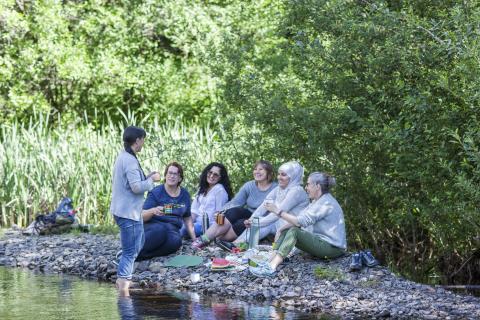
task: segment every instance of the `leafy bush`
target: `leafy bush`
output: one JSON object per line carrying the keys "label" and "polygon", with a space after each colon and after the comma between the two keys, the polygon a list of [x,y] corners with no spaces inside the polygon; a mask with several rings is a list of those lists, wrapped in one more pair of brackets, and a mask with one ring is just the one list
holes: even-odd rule
{"label": "leafy bush", "polygon": [[[371,247],[386,261],[417,279],[423,280],[440,272],[446,278],[456,274],[456,281],[471,281],[479,276],[472,263],[463,279],[455,273],[479,251],[474,243],[480,221],[478,210],[478,152],[479,138],[478,115],[480,76],[478,61],[480,51],[476,27],[480,11],[478,4],[449,2],[433,7],[426,2],[348,1],[295,0],[285,2],[273,20],[260,26],[254,36],[240,35],[225,40],[227,58],[220,72],[224,75],[222,109],[226,116],[235,112],[237,121],[227,128],[234,133],[237,127],[255,126],[263,137],[259,141],[255,132],[245,132],[267,158],[284,159],[298,158],[309,171],[318,170],[331,171],[338,179],[339,185],[335,193],[345,207],[350,247]],[[257,34],[269,34],[269,43],[261,41]]]}

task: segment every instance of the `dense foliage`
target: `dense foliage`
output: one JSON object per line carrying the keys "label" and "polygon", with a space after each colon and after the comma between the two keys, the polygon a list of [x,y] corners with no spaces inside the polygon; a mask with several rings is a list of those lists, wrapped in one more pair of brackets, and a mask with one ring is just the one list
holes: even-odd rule
{"label": "dense foliage", "polygon": [[29,1],[1,0],[0,5],[0,110],[3,121],[15,118],[26,119],[34,111],[58,114],[71,121],[86,115],[92,124],[104,120],[107,115],[116,120],[121,119],[121,111],[134,110],[140,115],[156,114],[164,118],[174,118],[181,116],[193,121],[209,119],[215,97],[215,84],[202,61],[201,51],[207,49],[212,40],[210,34],[216,34],[215,11],[206,12],[204,7],[191,1],[52,1]]}
{"label": "dense foliage", "polygon": [[[58,114],[62,121],[48,121],[53,126],[78,123],[80,127],[96,128],[99,136],[105,135],[111,119],[115,124],[128,118],[127,111],[132,110],[140,118],[156,118],[164,124],[178,119],[214,128],[210,141],[189,137],[184,143],[191,150],[198,146],[203,156],[209,143],[218,150],[203,159],[196,157],[194,168],[201,167],[202,160],[218,157],[232,168],[237,185],[250,177],[250,163],[262,157],[278,164],[289,159],[299,159],[308,170],[326,170],[336,175],[339,184],[335,191],[345,209],[351,247],[371,247],[386,261],[417,279],[439,276],[458,282],[480,280],[479,216],[480,196],[480,95],[480,7],[476,2],[424,0],[384,1],[353,0],[175,1],[26,1],[0,0],[0,110],[3,124],[2,143],[8,142],[12,134],[26,136],[36,129],[10,129],[36,113]],[[103,209],[107,202],[108,188],[102,185]],[[33,137],[42,142],[53,130]],[[3,202],[13,201],[14,193],[1,196]],[[2,150],[2,166],[6,168],[4,155],[8,148]]]}
{"label": "dense foliage", "polygon": [[284,13],[274,29],[276,42],[269,46],[252,38],[244,45],[245,37],[238,36],[235,48],[241,48],[229,55],[230,60],[226,67],[224,110],[228,113],[241,111],[238,118],[245,126],[254,123],[261,126],[263,138],[272,137],[273,144],[260,146],[269,157],[298,158],[310,169],[329,170],[337,176],[340,186],[337,191],[344,202],[352,245],[373,247],[392,263],[414,276],[435,276],[438,271],[453,277],[461,267],[467,281],[478,277],[479,249],[478,245],[479,215],[479,114],[478,110],[480,82],[478,30],[480,8],[471,4],[442,2],[433,9],[427,1],[403,2],[335,1],[305,0],[284,2]]}

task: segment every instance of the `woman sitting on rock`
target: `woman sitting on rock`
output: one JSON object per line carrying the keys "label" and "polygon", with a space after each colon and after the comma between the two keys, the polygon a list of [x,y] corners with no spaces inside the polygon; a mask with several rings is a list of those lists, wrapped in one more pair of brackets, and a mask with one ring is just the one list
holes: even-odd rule
{"label": "woman sitting on rock", "polygon": [[168,164],[164,172],[165,183],[154,188],[148,195],[143,207],[143,215],[145,238],[145,242],[143,248],[139,254],[137,260],[143,260],[158,256],[164,256],[175,252],[182,246],[182,238],[180,232],[183,222],[187,226],[186,229],[192,239],[195,239],[193,224],[190,210],[191,204],[190,195],[188,191],[180,185],[184,178],[182,166],[175,162]]}
{"label": "woman sitting on rock", "polygon": [[[278,186],[271,191],[267,196],[263,205],[259,206],[252,215],[250,219],[244,221],[247,228],[251,227],[252,219],[258,217],[259,219],[260,232],[259,239],[263,239],[269,235],[275,235],[278,229],[282,227],[286,222],[273,213],[269,204],[273,204],[282,210],[290,212],[294,215],[298,213],[308,205],[308,197],[301,185],[303,174],[303,168],[296,160],[282,164],[279,168],[277,178],[278,182]],[[237,243],[245,241],[245,231],[239,236],[235,242]]]}
{"label": "woman sitting on rock", "polygon": [[[195,234],[197,237],[202,234],[203,218],[205,214],[207,216],[208,224],[205,228],[206,229],[215,223],[214,214],[222,209],[222,208],[232,197],[231,187],[227,170],[223,164],[216,162],[212,162],[203,169],[199,181],[199,189],[192,204],[191,210],[194,223]],[[183,231],[183,236],[186,236],[185,225]]]}
{"label": "woman sitting on rock", "polygon": [[335,178],[325,173],[316,172],[309,175],[306,187],[309,197],[312,201],[309,206],[298,215],[293,214],[273,204],[267,204],[267,209],[288,223],[278,230],[276,238],[276,245],[277,253],[269,263],[260,264],[258,267],[251,267],[250,272],[259,277],[272,276],[274,275],[278,266],[294,247],[320,258],[335,258],[344,254],[346,250],[346,236],[343,212],[338,202],[330,193],[330,188],[335,185]]}
{"label": "woman sitting on rock", "polygon": [[255,163],[253,171],[254,180],[249,181],[243,185],[233,199],[223,206],[224,216],[225,217],[223,225],[213,224],[200,239],[192,243],[196,249],[200,249],[216,238],[227,241],[234,241],[238,236],[244,232],[245,228],[244,221],[250,218],[252,214],[263,202],[265,198],[277,185],[273,180],[273,167],[269,161],[260,160]]}

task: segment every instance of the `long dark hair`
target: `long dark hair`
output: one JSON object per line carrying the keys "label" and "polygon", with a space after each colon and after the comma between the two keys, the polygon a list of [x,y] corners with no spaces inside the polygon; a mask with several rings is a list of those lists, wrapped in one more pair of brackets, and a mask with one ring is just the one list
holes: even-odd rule
{"label": "long dark hair", "polygon": [[220,179],[218,183],[223,185],[226,191],[228,196],[229,201],[233,197],[233,193],[231,187],[228,174],[226,167],[222,164],[217,162],[212,162],[205,167],[202,172],[200,176],[199,183],[199,190],[197,195],[205,195],[208,189],[209,185],[207,181],[207,176],[212,167],[216,166],[216,167],[220,168]]}
{"label": "long dark hair", "polygon": [[123,136],[124,147],[125,151],[129,153],[135,157],[136,158],[144,177],[145,177],[145,174],[136,155],[131,146],[135,143],[137,139],[145,138],[146,136],[146,131],[142,128],[134,126],[128,126],[128,127],[124,129]]}

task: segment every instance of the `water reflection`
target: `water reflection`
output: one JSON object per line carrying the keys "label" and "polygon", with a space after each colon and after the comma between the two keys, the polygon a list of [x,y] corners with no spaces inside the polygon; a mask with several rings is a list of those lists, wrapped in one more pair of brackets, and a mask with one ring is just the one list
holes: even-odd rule
{"label": "water reflection", "polygon": [[197,293],[173,293],[166,295],[153,292],[149,293],[145,292],[133,292],[130,297],[118,297],[118,306],[119,314],[121,319],[213,319],[217,320],[230,319],[273,319],[277,320],[290,319],[331,319],[333,318],[318,315],[289,312],[284,312],[274,307],[267,304],[261,305],[254,305],[234,300],[219,301],[219,299],[212,299],[207,297],[201,298]]}
{"label": "water reflection", "polygon": [[133,291],[131,297],[118,297],[113,284],[82,280],[76,277],[49,275],[38,275],[31,272],[0,267],[0,319],[93,319],[97,320],[120,319],[267,319],[319,319],[318,315],[285,312],[268,305],[250,304],[235,300],[204,297],[194,293],[178,292],[170,293],[139,291]]}

